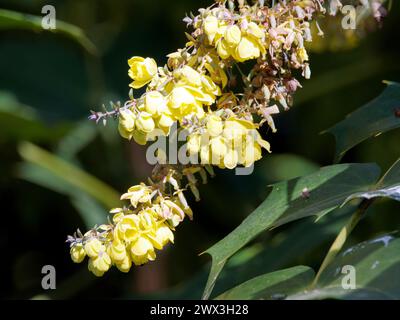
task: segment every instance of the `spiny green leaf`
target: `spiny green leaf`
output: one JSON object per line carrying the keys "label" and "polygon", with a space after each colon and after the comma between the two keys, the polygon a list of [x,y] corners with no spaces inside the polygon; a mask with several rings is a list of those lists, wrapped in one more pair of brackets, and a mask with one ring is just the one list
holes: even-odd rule
{"label": "spiny green leaf", "polygon": [[279,299],[283,299],[288,295],[302,290],[310,284],[315,276],[314,272],[311,268],[303,266],[298,266],[291,268],[277,271],[256,277],[223,293],[216,298],[218,300],[234,300],[265,299],[270,299],[274,300]]}
{"label": "spiny green leaf", "polygon": [[[323,272],[317,284],[314,289],[305,291],[288,297],[288,299],[328,299],[326,298],[357,300],[396,299],[400,299],[400,280],[399,276],[400,270],[400,239],[395,239],[393,236],[387,235],[379,238],[364,242],[346,250],[333,261]],[[345,271],[344,266],[351,266],[355,272],[355,289],[345,289],[342,285],[345,276],[350,275],[349,271]]]}
{"label": "spiny green leaf", "polygon": [[330,241],[340,230],[348,216],[349,213],[355,211],[355,206],[347,206],[344,208],[339,208],[316,222],[311,219],[306,219],[290,226],[288,229],[283,230],[270,239],[244,248],[235,254],[230,258],[219,276],[218,280],[213,291],[215,296],[254,277],[297,264],[299,257],[307,257],[314,251]]}
{"label": "spiny green leaf", "polygon": [[390,198],[394,200],[400,201],[400,158],[388,171],[384,176],[380,182],[375,186],[373,190],[365,192],[356,193],[348,197],[345,201],[345,203],[351,200],[358,198],[370,199],[379,197],[383,197]]}
{"label": "spiny green leaf", "polygon": [[212,256],[212,266],[204,293],[203,298],[209,297],[219,274],[227,261],[231,256],[262,232],[274,226],[278,226],[291,221],[313,215],[321,216],[339,207],[348,196],[356,192],[367,191],[371,185],[375,184],[379,176],[380,169],[374,164],[342,164],[322,168],[314,173],[304,177],[278,183],[272,186],[272,190],[266,200],[232,232],[205,252]]}
{"label": "spiny green leaf", "polygon": [[400,127],[400,84],[392,82],[387,82],[387,86],[383,93],[375,99],[349,115],[345,119],[326,131],[333,134],[336,140],[336,161],[339,161],[344,154],[350,149],[367,139],[373,137],[390,130]]}

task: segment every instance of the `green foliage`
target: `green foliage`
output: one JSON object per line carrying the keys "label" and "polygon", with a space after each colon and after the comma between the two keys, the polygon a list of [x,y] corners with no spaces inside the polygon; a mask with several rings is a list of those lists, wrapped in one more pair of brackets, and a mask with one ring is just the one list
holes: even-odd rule
{"label": "green foliage", "polygon": [[10,93],[0,91],[0,136],[4,137],[8,137],[16,140],[21,139],[28,139],[31,141],[56,141],[62,137],[68,130],[68,126],[64,125],[59,125],[51,127],[47,127],[43,122],[41,122],[35,110],[22,104]]}
{"label": "green foliage", "polygon": [[19,176],[24,179],[63,194],[70,197],[72,204],[81,214],[86,226],[89,227],[106,221],[107,213],[108,209],[119,205],[119,197],[118,193],[106,184],[78,168],[72,164],[28,142],[25,142],[20,145],[19,150],[21,157],[26,161],[19,166]]}
{"label": "green foliage", "polygon": [[67,182],[73,187],[84,191],[108,207],[112,207],[119,204],[119,194],[107,185],[65,161],[38,147],[27,142],[25,142],[20,145],[19,150],[21,157],[27,161],[35,164],[47,170],[51,173]]}
{"label": "green foliage", "polygon": [[[356,192],[368,190],[369,186],[375,183],[379,176],[379,169],[376,165],[362,164],[342,164],[322,168],[318,171],[308,176],[278,183],[274,185],[268,198],[231,233],[225,238],[206,251],[212,256],[213,260],[209,279],[205,291],[205,297],[209,296],[216,280],[227,259],[260,233],[274,226],[278,226],[298,219],[313,215],[322,216],[340,206],[347,197]],[[340,193],[335,192],[340,189]]]}
{"label": "green foliage", "polygon": [[[368,241],[363,242],[346,250],[332,262],[328,268],[323,272],[315,288],[287,297],[290,299],[325,299],[329,298],[354,300],[365,299],[373,300],[378,299],[393,299],[398,300],[400,297],[400,288],[397,280],[400,269],[400,258],[399,254],[400,246],[400,239],[397,239],[390,235],[385,235],[378,238]],[[344,289],[342,285],[343,278],[346,273],[342,272],[344,266],[353,266],[356,271],[356,289]]]}
{"label": "green foliage", "polygon": [[335,136],[337,144],[336,149],[336,160],[338,160],[350,149],[370,137],[377,136],[387,131],[400,127],[400,107],[399,103],[400,97],[400,84],[389,82],[387,87],[381,95],[361,108],[349,115],[343,120],[327,131],[331,133]]}
{"label": "green foliage", "polygon": [[[203,190],[203,201],[194,205],[196,223],[187,224],[177,233],[174,249],[164,253],[167,259],[133,271],[132,275],[111,275],[99,281],[67,260],[64,235],[72,232],[80,222],[89,227],[106,221],[108,209],[118,203],[119,193],[102,180],[112,183],[120,191],[147,175],[143,151],[122,145],[111,130],[97,128],[86,120],[87,111],[109,100],[124,100],[127,93],[126,60],[132,55],[157,56],[159,61],[165,61],[165,54],[179,47],[184,26],[179,19],[186,13],[199,7],[198,1],[106,1],[99,3],[91,1],[66,1],[57,8],[57,30],[42,30],[39,1],[4,1],[8,8],[32,13],[26,14],[0,8],[1,55],[0,122],[0,186],[6,227],[1,248],[9,259],[0,266],[1,281],[0,296],[63,299],[82,297],[200,299],[208,277],[206,296],[224,299],[399,299],[399,240],[390,232],[399,229],[398,200],[400,161],[378,182],[379,168],[373,164],[354,164],[350,162],[377,162],[382,169],[398,159],[398,130],[400,119],[395,115],[400,103],[399,84],[389,83],[381,95],[328,130],[337,141],[336,161],[346,155],[348,164],[318,168],[331,160],[329,138],[316,135],[323,129],[329,127],[354,108],[378,95],[381,79],[399,79],[398,42],[393,41],[398,33],[399,10],[392,10],[382,28],[352,51],[312,55],[313,75],[295,97],[293,110],[279,117],[279,134],[269,136],[275,152],[258,163],[252,176],[239,178],[222,171]],[[314,285],[315,275],[332,241],[365,199],[374,201],[353,233],[344,237],[346,247],[328,264]],[[40,287],[40,264],[55,263],[59,282],[54,293],[43,292]],[[353,265],[357,271],[357,290],[342,290],[343,265]],[[167,282],[167,288],[148,294],[140,293],[137,278],[147,282],[150,277]],[[208,255],[196,256],[207,247],[214,260],[208,265]],[[367,141],[351,152],[346,152],[367,139],[386,132],[382,137]],[[247,215],[246,219],[230,234],[226,236]],[[145,25],[146,32],[136,32]],[[102,59],[92,59],[98,53]]]}
{"label": "green foliage", "polygon": [[242,300],[253,299],[282,299],[291,293],[300,291],[309,285],[315,276],[314,272],[310,267],[299,266],[288,269],[281,270],[256,277],[238,286],[227,291],[216,298],[218,300],[226,299],[233,300],[238,299]]}
{"label": "green foliage", "polygon": [[[266,200],[233,231],[223,239],[206,251],[212,258],[211,269],[204,292],[203,298],[208,298],[211,294],[218,277],[229,258],[262,232],[298,219],[313,215],[321,217],[352,200],[360,198],[371,199],[378,197],[383,197],[399,200],[400,170],[399,159],[379,182],[378,179],[380,170],[376,165],[360,164],[345,164],[329,166],[307,176],[274,184],[270,193]],[[395,83],[391,83],[382,95],[366,106],[358,110],[345,120],[334,127],[333,131],[338,141],[338,154],[342,154],[361,141],[378,132],[383,132],[389,130],[398,125],[399,121],[395,113],[395,106],[400,105],[400,85]],[[289,288],[294,291],[291,281],[291,272],[284,270],[254,278],[222,294],[218,298],[246,299],[253,298],[273,298],[276,293],[269,287],[273,285],[276,291],[282,290],[285,296],[286,280],[290,283]],[[335,260],[331,261],[342,247],[351,231],[359,221],[361,216],[371,203],[366,204],[362,203],[355,215],[339,234],[337,239],[328,254],[312,286],[319,286],[328,269],[333,265]],[[372,298],[368,290],[354,292],[353,294],[343,294],[343,288],[336,287],[332,295],[327,294],[319,296],[320,289],[314,289],[309,295],[314,298],[323,297],[357,297]],[[362,266],[359,267],[364,271],[362,284],[366,287],[372,275]],[[304,287],[307,283],[308,275],[299,281]],[[394,258],[387,263],[397,263]],[[385,257],[382,253],[376,261]],[[390,254],[386,249],[384,254]],[[384,278],[390,277],[384,273]],[[389,109],[391,113],[388,117]]]}
{"label": "green foliage", "polygon": [[349,197],[346,202],[356,198],[371,199],[381,197],[391,198],[395,200],[400,201],[400,158],[390,169],[384,176],[380,182],[373,188],[367,192],[363,192],[355,194]]}
{"label": "green foliage", "polygon": [[[36,16],[28,14],[24,14],[17,12],[8,10],[0,9],[0,30],[6,30],[19,29],[33,31],[37,32],[41,32],[45,31],[42,26],[42,21],[43,17]],[[81,45],[88,53],[92,54],[96,54],[96,48],[93,43],[89,40],[81,29],[71,24],[61,21],[57,19],[57,27],[53,32],[58,33],[67,37],[75,41]]]}

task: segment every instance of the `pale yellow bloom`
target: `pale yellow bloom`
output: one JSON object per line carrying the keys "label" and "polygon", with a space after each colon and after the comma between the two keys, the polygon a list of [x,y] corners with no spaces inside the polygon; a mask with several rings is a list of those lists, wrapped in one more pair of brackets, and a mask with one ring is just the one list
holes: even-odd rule
{"label": "pale yellow bloom", "polygon": [[204,23],[204,29],[205,33],[207,36],[210,43],[212,43],[218,31],[219,27],[219,23],[218,19],[214,16],[212,15],[208,15],[210,16],[207,16],[203,23]]}
{"label": "pale yellow bloom", "polygon": [[131,132],[135,129],[135,121],[136,117],[134,113],[131,110],[127,109],[121,109],[119,113],[119,122],[120,124],[126,131]]}
{"label": "pale yellow bloom", "polygon": [[150,58],[146,58],[140,57],[135,56],[128,60],[128,63],[130,67],[129,75],[134,81],[130,85],[132,88],[137,89],[142,87],[150,82],[154,78],[157,73],[157,65],[154,59]]}
{"label": "pale yellow bloom", "polygon": [[140,132],[142,131],[135,130],[132,134],[130,138],[130,139],[133,138],[136,143],[140,145],[145,145],[147,142],[147,134],[144,132]]}
{"label": "pale yellow bloom", "polygon": [[80,243],[72,246],[70,250],[71,258],[72,259],[74,263],[81,263],[84,259],[86,255],[86,253],[81,243]]}
{"label": "pale yellow bloom", "polygon": [[248,36],[244,36],[241,40],[234,53],[234,57],[236,61],[243,62],[247,60],[254,59],[260,57],[261,53],[260,48],[257,42],[253,39]]}
{"label": "pale yellow bloom", "polygon": [[242,34],[240,28],[236,25],[234,25],[227,28],[225,34],[225,41],[227,42],[228,46],[236,46],[240,43]]}
{"label": "pale yellow bloom", "polygon": [[169,107],[173,109],[177,109],[182,108],[186,106],[191,106],[196,104],[196,101],[194,97],[188,89],[184,87],[175,87],[172,91],[169,97],[168,104]]}
{"label": "pale yellow bloom", "polygon": [[127,242],[135,241],[138,238],[139,234],[139,219],[137,215],[131,214],[132,215],[127,215],[122,218],[117,224],[114,231],[114,238],[120,242],[124,241]]}
{"label": "pale yellow bloom", "polygon": [[213,114],[208,117],[206,126],[208,134],[210,134],[211,137],[215,137],[221,134],[224,128],[222,120],[219,116]]}
{"label": "pale yellow bloom", "polygon": [[114,262],[118,263],[123,261],[126,257],[127,255],[126,250],[126,246],[121,242],[117,241],[113,241],[113,242],[110,247],[110,256]]}
{"label": "pale yellow bloom", "polygon": [[116,262],[116,267],[122,272],[126,273],[130,271],[132,265],[132,261],[130,256],[128,255],[126,255],[124,259],[121,261],[117,263]]}
{"label": "pale yellow bloom", "polygon": [[105,249],[104,245],[96,238],[94,238],[87,241],[84,247],[84,249],[86,253],[90,258],[94,258],[97,257],[100,251],[104,251]]}
{"label": "pale yellow bloom", "polygon": [[145,237],[139,237],[136,241],[132,243],[131,248],[131,258],[135,265],[142,265],[148,262],[149,261],[151,261],[155,260],[156,255],[154,249],[154,247],[150,240]]}
{"label": "pale yellow bloom", "polygon": [[219,165],[228,151],[225,139],[221,136],[214,138],[210,140],[210,146],[211,154],[212,164],[217,165]]}
{"label": "pale yellow bloom", "polygon": [[152,115],[159,115],[167,110],[166,100],[162,94],[158,91],[151,91],[146,93],[145,98],[145,111]]}
{"label": "pale yellow bloom", "polygon": [[189,66],[185,65],[179,69],[175,70],[174,73],[175,78],[182,82],[184,84],[186,84],[191,85],[196,87],[201,86],[201,75],[195,70]]}
{"label": "pale yellow bloom", "polygon": [[231,148],[230,148],[224,158],[224,159],[223,163],[225,167],[229,169],[233,169],[238,165],[239,159],[237,152],[237,151]]}
{"label": "pale yellow bloom", "polygon": [[98,256],[93,258],[89,259],[89,262],[88,267],[91,272],[97,276],[101,276],[110,269],[111,265],[111,260],[110,256],[104,251],[100,251]]}
{"label": "pale yellow bloom", "polygon": [[153,131],[155,128],[155,124],[151,114],[146,112],[141,112],[138,116],[136,122],[136,126],[138,130],[145,133],[149,133]]}
{"label": "pale yellow bloom", "polygon": [[218,42],[217,47],[217,51],[219,56],[223,59],[227,59],[233,54],[234,50],[234,49],[230,48],[226,41],[223,39],[222,39]]}
{"label": "pale yellow bloom", "polygon": [[143,203],[148,202],[152,199],[151,198],[152,189],[144,184],[145,183],[141,183],[140,185],[133,186],[129,188],[127,193],[126,193],[121,196],[121,200],[124,200],[129,199],[133,207],[137,207],[138,203]]}
{"label": "pale yellow bloom", "polygon": [[156,235],[151,238],[151,241],[155,248],[159,250],[163,249],[164,246],[170,242],[173,243],[174,239],[174,237],[173,233],[169,227],[166,224],[162,224],[156,228],[155,234]]}
{"label": "pale yellow bloom", "polygon": [[201,145],[201,135],[199,134],[192,134],[188,136],[187,151],[188,149],[189,154],[196,154],[199,152]]}

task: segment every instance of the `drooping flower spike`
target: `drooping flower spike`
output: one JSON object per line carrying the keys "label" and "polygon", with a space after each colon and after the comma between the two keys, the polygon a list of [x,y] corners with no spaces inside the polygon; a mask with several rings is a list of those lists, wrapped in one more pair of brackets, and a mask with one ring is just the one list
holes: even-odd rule
{"label": "drooping flower spike", "polygon": [[[259,130],[265,122],[276,133],[274,116],[292,105],[293,95],[301,85],[295,75],[301,74],[306,80],[311,77],[308,49],[324,34],[317,21],[327,15],[335,16],[343,4],[338,0],[248,1],[217,1],[210,8],[200,9],[197,16],[192,15],[183,19],[191,29],[186,46],[168,55],[167,65],[159,67],[154,59],[135,56],[128,61],[132,89],[146,88],[145,93],[136,99],[131,93],[130,101],[105,114],[93,112],[90,118],[98,122],[108,116],[119,116],[118,130],[122,137],[142,145],[158,136],[169,136],[172,126],[177,123],[178,130],[187,132],[187,154],[199,158],[198,164],[188,165],[157,165],[148,184],[141,183],[130,188],[120,199],[128,202],[125,206],[111,210],[112,217],[109,223],[95,228],[83,234],[79,230],[68,239],[72,261],[79,263],[87,256],[89,260],[88,269],[97,276],[101,276],[114,265],[123,272],[128,272],[132,265],[141,265],[156,258],[156,251],[173,242],[175,229],[187,216],[192,220],[193,214],[183,193],[188,189],[192,192],[196,200],[200,200],[198,181],[206,182],[208,174],[213,175],[212,166],[230,169],[240,166],[249,167],[262,158],[262,148],[271,153],[270,144],[262,138]],[[372,0],[371,15],[380,20],[385,13],[382,0]],[[361,5],[366,6],[367,0],[360,0]]]}

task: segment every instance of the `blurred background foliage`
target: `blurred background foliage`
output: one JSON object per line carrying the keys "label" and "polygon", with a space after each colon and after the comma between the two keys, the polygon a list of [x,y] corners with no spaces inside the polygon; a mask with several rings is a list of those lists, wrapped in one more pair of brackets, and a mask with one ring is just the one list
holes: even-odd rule
{"label": "blurred background foliage", "polygon": [[[396,2],[381,28],[372,31],[353,48],[339,51],[320,51],[311,56],[313,76],[296,95],[293,109],[277,118],[278,133],[265,135],[272,142],[273,153],[257,163],[252,176],[235,176],[233,172],[217,170],[217,176],[202,188],[202,201],[196,204],[191,198],[196,221],[183,224],[177,231],[175,245],[160,253],[156,262],[133,270],[127,275],[114,270],[101,279],[96,279],[86,269],[86,264],[74,265],[70,260],[68,247],[63,241],[79,227],[81,231],[106,221],[108,209],[118,203],[119,194],[148,176],[152,168],[145,162],[145,149],[122,140],[118,135],[115,122],[111,121],[104,127],[87,121],[89,110],[97,110],[109,101],[125,100],[128,93],[127,59],[134,55],[154,57],[161,65],[166,61],[166,54],[184,45],[185,26],[182,20],[186,13],[208,5],[210,1],[200,0],[112,0],[59,0],[0,0],[0,193],[3,217],[0,244],[3,262],[0,266],[0,297],[8,298],[200,298],[207,277],[209,258],[200,254],[231,231],[266,197],[268,184],[315,171],[319,166],[331,164],[334,154],[334,138],[320,133],[344,118],[349,113],[377,96],[384,88],[382,80],[400,81],[398,27],[400,3]],[[214,295],[259,274],[299,264],[318,267],[330,244],[348,216],[351,208],[339,210],[315,223],[313,217],[275,229],[263,235],[232,258],[217,283]],[[399,157],[399,128],[363,143],[344,155],[343,162],[377,162],[384,171]],[[399,202],[381,201],[370,210],[370,214],[351,236],[349,245],[370,238],[378,233],[394,231],[400,223]],[[55,5],[59,28],[55,33],[40,29],[41,8],[48,4]],[[41,288],[41,267],[48,264],[55,265],[57,272],[57,290],[44,292]],[[11,15],[7,10],[32,15]],[[224,272],[233,271],[236,277],[224,276]]]}

